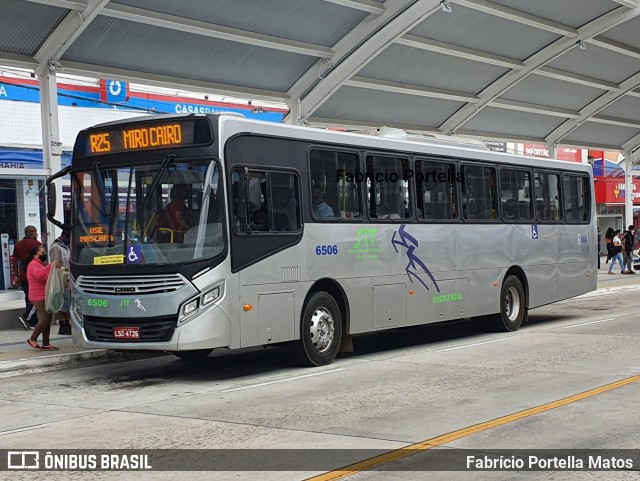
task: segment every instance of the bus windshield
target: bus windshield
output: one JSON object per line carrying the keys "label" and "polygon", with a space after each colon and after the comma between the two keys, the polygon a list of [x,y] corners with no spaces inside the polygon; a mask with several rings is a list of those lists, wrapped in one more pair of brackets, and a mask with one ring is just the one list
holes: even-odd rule
{"label": "bus windshield", "polygon": [[169,264],[212,257],[221,253],[224,248],[222,224],[223,212],[220,168],[217,161],[207,160],[178,161],[171,156],[145,165],[111,167],[95,163],[92,169],[73,172],[73,235],[72,258],[75,263],[85,265],[140,264]]}

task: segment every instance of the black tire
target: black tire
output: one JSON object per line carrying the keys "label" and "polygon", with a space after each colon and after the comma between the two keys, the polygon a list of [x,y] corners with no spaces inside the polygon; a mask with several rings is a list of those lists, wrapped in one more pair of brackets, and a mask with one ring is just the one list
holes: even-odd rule
{"label": "black tire", "polygon": [[183,360],[190,361],[198,361],[203,359],[207,357],[214,349],[201,349],[199,350],[176,351],[172,353]]}
{"label": "black tire", "polygon": [[495,330],[509,332],[518,330],[521,326],[526,316],[526,299],[524,289],[521,282],[517,276],[509,275],[505,280],[502,286],[500,297],[500,313],[492,319],[492,323]]}
{"label": "black tire", "polygon": [[316,292],[310,297],[303,310],[301,324],[300,339],[294,343],[293,351],[298,362],[306,366],[321,366],[329,364],[335,359],[340,346],[342,335],[342,319],[340,310],[334,298],[325,292]]}

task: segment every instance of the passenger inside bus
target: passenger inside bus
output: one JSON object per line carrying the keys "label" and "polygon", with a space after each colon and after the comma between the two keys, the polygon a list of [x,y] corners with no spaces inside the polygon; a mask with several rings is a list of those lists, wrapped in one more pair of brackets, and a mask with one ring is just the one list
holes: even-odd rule
{"label": "passenger inside bus", "polygon": [[182,238],[185,232],[189,229],[188,210],[185,202],[188,196],[188,191],[186,185],[179,184],[173,186],[170,193],[171,200],[163,210],[158,218],[158,227],[160,231],[160,238],[161,242],[182,242]]}
{"label": "passenger inside bus", "polygon": [[324,200],[324,195],[319,187],[314,187],[312,194],[312,200],[314,215],[319,218],[334,217],[334,213],[332,208]]}

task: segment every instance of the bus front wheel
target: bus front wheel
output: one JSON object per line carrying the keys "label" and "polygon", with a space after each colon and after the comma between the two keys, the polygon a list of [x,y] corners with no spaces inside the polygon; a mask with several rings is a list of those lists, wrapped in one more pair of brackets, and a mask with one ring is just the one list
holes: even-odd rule
{"label": "bus front wheel", "polygon": [[176,351],[172,353],[181,359],[188,361],[196,361],[201,360],[207,357],[214,349],[201,349],[199,350]]}
{"label": "bus front wheel", "polygon": [[504,331],[515,331],[519,329],[526,315],[526,301],[524,289],[520,280],[518,277],[511,275],[505,279],[501,290],[500,301],[500,314],[494,317],[494,325],[497,330]]}
{"label": "bus front wheel", "polygon": [[320,366],[330,364],[336,356],[340,346],[342,335],[342,319],[340,310],[334,298],[326,292],[315,292],[306,304],[302,316],[300,338],[294,345],[294,354],[299,362],[307,366]]}

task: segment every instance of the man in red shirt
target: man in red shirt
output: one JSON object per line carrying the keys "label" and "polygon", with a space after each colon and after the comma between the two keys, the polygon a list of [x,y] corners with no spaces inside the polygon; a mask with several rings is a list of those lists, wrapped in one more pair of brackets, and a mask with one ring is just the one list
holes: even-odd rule
{"label": "man in red shirt", "polygon": [[27,330],[33,329],[38,321],[33,305],[29,300],[28,296],[29,288],[26,271],[26,264],[30,254],[33,249],[41,244],[37,239],[37,228],[30,225],[25,227],[24,234],[24,238],[16,243],[14,247],[13,257],[18,259],[19,278],[22,289],[25,294],[25,300],[26,308],[23,316],[18,318],[23,327]]}

